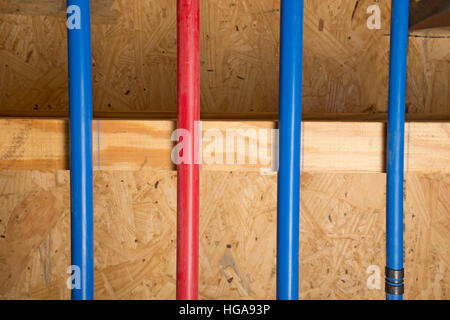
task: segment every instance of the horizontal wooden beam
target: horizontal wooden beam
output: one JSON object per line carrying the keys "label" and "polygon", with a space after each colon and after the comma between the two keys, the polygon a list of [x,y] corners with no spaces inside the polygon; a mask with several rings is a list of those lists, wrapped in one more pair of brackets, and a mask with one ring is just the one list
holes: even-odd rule
{"label": "horizontal wooden beam", "polygon": [[[379,122],[303,122],[302,171],[365,172],[385,172],[385,123]],[[171,152],[175,144],[170,138],[176,126],[174,121],[95,120],[93,124],[94,162],[96,170],[176,169],[171,160]],[[39,170],[70,169],[69,159],[68,120],[0,119],[0,170]],[[204,134],[218,132],[226,138],[227,134],[234,134],[245,139],[246,145],[242,148],[235,147],[227,153],[225,141],[220,144],[223,150],[217,149],[215,153],[209,152],[215,140],[203,137],[203,155],[217,156],[224,163],[202,163],[203,170],[261,171],[270,173],[272,146],[269,132],[277,126],[274,121],[203,121],[202,126]],[[416,172],[450,172],[450,123],[420,123],[410,122],[406,124],[405,141],[405,171]],[[226,163],[227,155],[236,160],[231,164]],[[238,159],[244,159],[244,163],[236,163]],[[253,150],[258,150],[257,153],[249,153]]]}

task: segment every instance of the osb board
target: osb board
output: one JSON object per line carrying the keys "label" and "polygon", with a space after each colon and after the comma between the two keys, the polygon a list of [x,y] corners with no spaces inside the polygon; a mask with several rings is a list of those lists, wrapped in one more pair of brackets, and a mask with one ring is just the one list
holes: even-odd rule
{"label": "osb board", "polygon": [[[305,0],[303,109],[305,113],[377,113],[386,111],[387,105],[390,19],[390,0],[353,0]],[[93,49],[94,109],[100,112],[137,112],[142,111],[167,112],[176,110],[176,0],[156,0],[152,1],[136,0],[94,1],[92,36]],[[279,33],[280,0],[201,0],[201,112],[223,113],[243,112],[249,117],[255,112],[277,112],[278,95]],[[55,12],[55,8],[63,8],[63,0],[29,1],[5,0],[0,19],[0,115],[57,115],[68,114],[66,29],[62,13]],[[409,44],[407,97],[407,109],[409,113],[449,114],[450,96],[450,30],[411,33]],[[366,26],[368,6],[374,4],[380,5],[382,22],[381,30],[369,30]]]}
{"label": "osb board", "polygon": [[[63,18],[66,16],[67,0],[61,0],[2,0],[0,3],[0,13],[14,14],[19,15],[53,16]],[[117,12],[111,9],[115,0],[91,0],[92,12],[92,17],[93,23],[106,23],[108,24],[116,21],[117,16]]]}
{"label": "osb board", "polygon": [[[306,172],[384,172],[386,155],[386,125],[382,123],[348,122],[302,122],[301,169]],[[170,138],[176,124],[172,121],[99,120],[93,122],[93,150],[94,166],[96,170],[118,170],[175,169],[171,156],[175,144]],[[276,123],[271,121],[205,121],[202,122],[203,138],[202,169],[207,170],[224,171],[248,171],[274,173],[276,159],[271,156],[278,147],[272,143],[271,130],[276,127]],[[0,169],[17,170],[58,170],[70,168],[68,122],[64,120],[24,120],[0,119]],[[408,123],[405,127],[405,171],[428,173],[450,173],[450,123]],[[218,142],[212,134],[220,134],[223,140]],[[242,143],[236,143],[236,136]]]}
{"label": "osb board", "polygon": [[[175,299],[176,219],[176,173],[168,171],[112,172],[95,172],[94,184],[95,188],[95,299]],[[375,265],[383,270],[385,263],[385,174],[338,174],[303,174],[301,188],[300,295],[301,299],[384,299],[383,289],[370,290],[366,287],[368,266]],[[200,267],[199,289],[201,299],[275,299],[276,275],[276,177],[249,173],[223,172],[201,172]],[[0,299],[68,299],[70,294],[66,287],[66,269],[70,261],[70,245],[68,171],[1,171],[0,179]],[[407,174],[406,178],[405,227],[405,242],[407,299],[448,299],[450,279],[450,175]]]}

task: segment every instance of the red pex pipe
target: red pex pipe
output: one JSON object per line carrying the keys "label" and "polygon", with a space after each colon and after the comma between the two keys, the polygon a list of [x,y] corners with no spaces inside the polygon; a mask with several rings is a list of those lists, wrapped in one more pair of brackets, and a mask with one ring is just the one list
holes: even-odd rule
{"label": "red pex pipe", "polygon": [[185,149],[181,152],[187,151],[190,155],[184,155],[183,159],[189,159],[188,163],[178,164],[177,207],[177,300],[198,300],[198,256],[199,238],[198,234],[199,216],[199,165],[195,163],[194,153],[197,149],[199,140],[195,129],[195,122],[200,120],[200,71],[199,40],[199,0],[177,0],[177,21],[178,71],[178,129],[186,129],[190,134],[190,148]]}

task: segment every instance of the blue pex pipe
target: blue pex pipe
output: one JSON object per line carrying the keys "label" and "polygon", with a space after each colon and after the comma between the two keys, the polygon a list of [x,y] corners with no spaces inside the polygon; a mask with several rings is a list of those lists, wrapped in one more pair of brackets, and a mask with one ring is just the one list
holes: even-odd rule
{"label": "blue pex pipe", "polygon": [[280,58],[279,132],[279,156],[278,189],[277,253],[277,300],[298,300],[299,264],[299,217],[300,183],[301,121],[302,77],[303,22],[303,0],[281,0],[281,35]]}
{"label": "blue pex pipe", "polygon": [[408,24],[409,8],[409,0],[392,0],[391,25],[390,58],[389,95],[387,148],[387,173],[386,240],[387,259],[386,274],[386,299],[391,300],[402,300],[404,288],[403,271],[403,193],[404,149],[405,111],[405,100],[407,65]]}
{"label": "blue pex pipe", "polygon": [[93,300],[93,176],[92,143],[92,82],[91,59],[90,12],[90,0],[67,0],[68,7],[67,12],[69,72],[70,153],[71,185],[71,259],[73,274],[72,300]]}

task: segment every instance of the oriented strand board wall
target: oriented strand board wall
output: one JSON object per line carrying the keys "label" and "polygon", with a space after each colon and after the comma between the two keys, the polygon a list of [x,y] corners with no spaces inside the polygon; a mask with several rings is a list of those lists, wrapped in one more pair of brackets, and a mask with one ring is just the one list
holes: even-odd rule
{"label": "oriented strand board wall", "polygon": [[[97,299],[173,299],[175,295],[176,210],[176,173],[171,171],[107,172],[103,171],[95,173],[95,292]],[[385,175],[376,173],[368,174],[302,174],[300,269],[300,290],[302,299],[383,299],[383,290],[367,290],[367,267],[374,265],[384,268]],[[204,299],[252,298],[275,299],[276,203],[276,177],[249,173],[223,172],[202,172],[201,179],[200,256],[200,297]],[[0,298],[47,298],[66,299],[70,296],[65,284],[65,271],[69,263],[70,229],[68,171],[0,171]],[[407,174],[406,179],[405,230],[406,279],[408,299],[449,299],[450,277],[450,174]]]}
{"label": "oriented strand board wall", "polygon": [[[305,0],[304,109],[305,113],[377,113],[386,111],[387,97],[389,49],[390,1],[354,0]],[[176,111],[176,0],[95,0],[93,4],[93,47],[94,107],[96,111]],[[201,107],[203,112],[276,112],[278,96],[279,0],[201,0]],[[0,114],[59,116],[67,112],[67,65],[66,32],[64,20],[64,0],[27,1],[7,0],[0,3]],[[410,34],[409,46],[407,101],[407,110],[411,113],[450,114],[450,29]],[[366,26],[367,6],[378,3],[382,12],[382,30],[369,30]]]}

